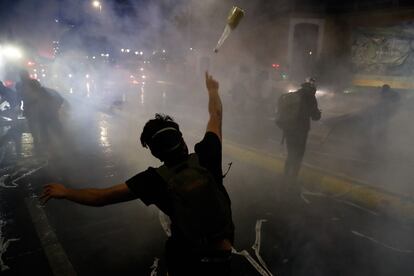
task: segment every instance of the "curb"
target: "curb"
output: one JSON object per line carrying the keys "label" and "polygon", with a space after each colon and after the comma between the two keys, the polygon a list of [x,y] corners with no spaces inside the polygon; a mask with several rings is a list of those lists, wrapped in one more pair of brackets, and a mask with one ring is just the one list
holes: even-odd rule
{"label": "curb", "polygon": [[[354,179],[335,175],[329,172],[303,164],[300,173],[300,178],[306,187],[322,193],[327,196],[343,200],[347,200],[371,210],[377,211],[387,216],[405,221],[414,222],[414,201],[391,193]],[[283,174],[284,160],[274,155],[262,152],[225,140],[223,144],[223,150],[227,154],[247,163],[278,174]]]}

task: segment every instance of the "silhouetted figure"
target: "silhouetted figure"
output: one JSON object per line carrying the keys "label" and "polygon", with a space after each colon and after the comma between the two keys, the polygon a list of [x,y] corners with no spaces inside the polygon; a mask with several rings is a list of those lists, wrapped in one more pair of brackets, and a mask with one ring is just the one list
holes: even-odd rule
{"label": "silhouetted figure", "polygon": [[31,79],[27,71],[23,70],[20,73],[20,82],[16,83],[16,90],[21,96],[23,103],[23,114],[26,119],[28,126],[33,138],[34,145],[37,146],[40,140],[40,120],[38,114],[38,107],[37,103],[38,99],[36,91],[40,89],[41,87],[40,83],[37,80]]}
{"label": "silhouetted figure", "polygon": [[381,89],[380,94],[380,99],[378,105],[378,111],[379,119],[382,121],[387,121],[394,115],[398,108],[398,104],[400,103],[400,95],[387,84],[384,84]]}
{"label": "silhouetted figure", "polygon": [[24,116],[26,117],[30,131],[32,135],[35,147],[39,150],[49,146],[51,142],[52,137],[56,135],[58,136],[62,134],[62,128],[59,116],[59,111],[64,101],[63,99],[56,91],[42,87],[38,81],[30,78],[28,72],[24,70],[20,72],[20,82],[16,84],[16,89],[21,95],[23,102]]}
{"label": "silhouetted figure", "polygon": [[166,257],[169,276],[198,275],[196,276],[230,275],[230,264],[231,250],[234,237],[234,227],[231,216],[230,199],[223,184],[222,167],[222,147],[221,142],[222,130],[222,106],[218,92],[219,84],[206,72],[206,82],[209,98],[208,108],[210,116],[204,137],[195,147],[195,153],[189,155],[188,150],[178,125],[168,116],[156,114],[155,119],[150,120],[145,124],[141,137],[141,142],[144,147],[149,147],[152,155],[162,161],[164,165],[158,168],[151,168],[139,173],[124,183],[104,189],[70,189],[60,184],[50,184],[45,186],[41,198],[45,203],[51,198],[65,199],[85,205],[100,206],[132,200],[140,198],[146,205],[154,204],[171,218],[171,236],[166,243]]}
{"label": "silhouetted figure", "polygon": [[[388,142],[388,127],[391,119],[395,114],[399,107],[400,101],[400,97],[399,93],[392,89],[388,84],[384,84],[381,89],[379,95],[379,100],[377,104],[373,108],[370,115],[371,119],[369,123],[370,125],[367,130],[368,130],[368,137],[367,141],[366,148],[367,153],[378,153],[385,149]],[[372,157],[374,158],[379,157],[375,154]]]}
{"label": "silhouetted figure", "polygon": [[321,117],[321,112],[318,108],[317,98],[315,97],[316,89],[315,81],[312,79],[300,85],[303,86],[295,92],[285,94],[280,97],[278,104],[277,124],[283,131],[283,136],[287,146],[287,158],[285,162],[284,175],[286,181],[290,182],[295,182],[299,173],[303,157],[305,152],[307,139],[310,128],[310,119],[315,120],[319,120]]}

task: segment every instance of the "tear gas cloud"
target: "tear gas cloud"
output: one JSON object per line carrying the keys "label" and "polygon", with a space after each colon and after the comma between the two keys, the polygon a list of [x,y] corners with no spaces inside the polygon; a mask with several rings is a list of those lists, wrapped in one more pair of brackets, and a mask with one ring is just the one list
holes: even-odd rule
{"label": "tear gas cloud", "polygon": [[[283,93],[296,90],[308,75],[312,74],[318,79],[319,91],[317,95],[322,113],[322,122],[313,123],[304,162],[354,178],[374,183],[385,190],[414,197],[414,191],[410,181],[413,177],[411,168],[414,161],[414,128],[410,120],[413,116],[413,99],[409,90],[400,91],[401,99],[398,109],[381,125],[382,131],[377,133],[374,125],[381,119],[379,87],[356,89],[351,82],[353,76],[351,58],[352,37],[347,41],[338,41],[337,36],[348,31],[341,20],[333,20],[336,24],[323,23],[324,36],[315,40],[307,37],[316,30],[306,27],[291,39],[309,48],[303,56],[294,46],[290,58],[287,53],[292,1],[284,0],[274,1],[186,0],[128,1],[102,0],[98,2],[77,0],[45,0],[41,1],[21,0],[11,5],[6,16],[7,23],[0,28],[6,35],[1,38],[0,44],[18,45],[23,51],[23,58],[8,64],[24,66],[34,78],[38,78],[43,85],[56,90],[64,97],[71,99],[70,119],[82,118],[99,111],[114,115],[117,124],[115,134],[111,135],[105,125],[98,125],[101,143],[111,143],[113,157],[123,162],[127,168],[124,176],[158,163],[137,142],[143,124],[157,112],[171,114],[184,129],[183,133],[190,147],[201,137],[207,122],[207,97],[204,86],[204,71],[208,69],[219,82],[224,109],[224,138],[263,149],[277,155],[284,154],[284,149],[280,145],[281,134],[274,123],[274,113],[278,97]],[[218,53],[212,52],[225,26],[228,12],[233,5],[240,6],[247,15],[225,42]],[[0,79],[18,80],[0,54]],[[318,22],[326,16],[319,15],[308,22]],[[341,47],[350,49],[337,52],[330,49]],[[69,127],[73,126],[76,122],[68,120]],[[88,145],[77,145],[80,149]],[[231,194],[237,200],[238,194]]]}
{"label": "tear gas cloud", "polygon": [[[157,111],[171,114],[179,119],[181,113],[189,113],[196,124],[202,131],[207,114],[203,78],[204,71],[208,69],[219,79],[225,111],[224,128],[233,139],[261,146],[274,146],[280,135],[273,122],[275,106],[280,94],[297,88],[309,71],[317,77],[319,88],[318,96],[323,114],[322,122],[315,124],[311,132],[322,139],[309,143],[309,151],[332,154],[339,163],[329,161],[333,170],[342,170],[345,164],[355,159],[368,165],[361,174],[374,179],[391,179],[388,173],[396,163],[410,164],[413,132],[408,121],[411,115],[410,107],[412,103],[408,91],[403,92],[401,108],[388,123],[386,135],[388,141],[377,147],[390,150],[378,170],[369,165],[368,157],[358,150],[366,141],[353,126],[358,125],[366,130],[370,127],[358,124],[368,107],[374,107],[379,97],[373,96],[379,88],[366,89],[365,93],[342,93],[352,91],[352,65],[350,61],[352,37],[341,44],[335,35],[335,30],[344,34],[349,27],[342,18],[324,23],[324,33],[321,50],[307,37],[316,30],[305,26],[304,31],[298,31],[295,39],[308,47],[307,56],[293,55],[289,61],[286,53],[287,41],[278,38],[286,37],[289,30],[289,13],[294,6],[288,1],[267,2],[263,1],[220,1],[216,0],[198,1],[99,1],[27,1],[23,0],[7,6],[8,12],[4,15],[8,23],[1,26],[3,31],[2,44],[8,43],[20,46],[24,53],[24,65],[44,85],[57,90],[64,96],[77,98],[78,102],[93,102],[87,108],[80,104],[71,105],[71,113],[83,113],[92,107],[110,109],[118,103],[124,103],[131,118],[150,116]],[[214,54],[213,50],[226,23],[227,13],[233,5],[241,6],[247,14],[240,25],[223,45],[218,54]],[[398,168],[398,174],[392,173],[393,182],[408,183],[409,170]],[[303,61],[310,62],[319,54],[320,62],[306,72],[295,71]],[[3,62],[2,79],[13,78]],[[334,153],[325,148],[334,143],[335,152],[348,152],[343,155]],[[338,54],[330,49],[337,48],[339,43],[342,48],[350,48]],[[384,186],[391,191],[394,184],[385,181]],[[406,192],[413,194],[407,184],[401,184]],[[353,168],[342,173],[353,176]],[[259,124],[264,128],[256,131]]]}

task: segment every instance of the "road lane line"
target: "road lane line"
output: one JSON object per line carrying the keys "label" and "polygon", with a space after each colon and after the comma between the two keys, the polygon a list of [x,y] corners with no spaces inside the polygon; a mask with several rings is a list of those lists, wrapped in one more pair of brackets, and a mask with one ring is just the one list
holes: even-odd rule
{"label": "road lane line", "polygon": [[18,185],[17,182],[18,181],[24,178],[33,174],[43,168],[47,166],[48,164],[47,160],[43,165],[40,166],[25,173],[12,181],[12,184],[17,186]]}
{"label": "road lane line", "polygon": [[151,271],[150,276],[157,276],[158,274],[159,262],[159,258],[154,258],[154,261],[151,267],[150,266]]}
{"label": "road lane line", "polygon": [[265,276],[270,276],[267,271],[258,264],[249,253],[248,251],[244,250],[240,251],[240,252],[233,248],[232,253],[237,255],[244,256],[248,261],[257,271],[260,275]]}
{"label": "road lane line", "polygon": [[39,205],[38,198],[25,198],[25,203],[29,211],[31,218],[36,230],[38,236],[40,240],[50,266],[54,275],[59,276],[73,276],[77,275],[69,259],[62,246],[58,240],[56,235],[49,223],[46,215],[44,211],[42,206]]}
{"label": "road lane line", "polygon": [[273,275],[266,264],[262,258],[260,254],[261,242],[261,231],[263,222],[267,222],[267,220],[265,219],[259,219],[261,220],[257,220],[255,228],[256,234],[256,238],[255,242],[252,247],[259,262],[262,266],[268,273],[270,276],[274,276]]}
{"label": "road lane line", "polygon": [[378,216],[379,215],[378,213],[371,210],[363,207],[352,202],[344,200],[341,200],[335,199],[335,201],[351,206],[364,211],[374,216]]}
{"label": "road lane line", "polygon": [[9,269],[9,268],[5,263],[3,260],[3,254],[5,254],[11,242],[19,241],[21,239],[6,239],[3,235],[2,228],[7,224],[2,220],[0,218],[0,271],[4,271]]}
{"label": "road lane line", "polygon": [[388,245],[373,238],[363,234],[357,231],[353,230],[351,232],[355,235],[369,240],[386,248],[397,252],[410,254],[413,253],[413,250],[401,249]]}
{"label": "road lane line", "polygon": [[11,185],[7,185],[5,180],[9,178],[9,174],[6,174],[0,177],[0,187],[5,188],[17,188],[18,186],[18,185],[12,182]]}

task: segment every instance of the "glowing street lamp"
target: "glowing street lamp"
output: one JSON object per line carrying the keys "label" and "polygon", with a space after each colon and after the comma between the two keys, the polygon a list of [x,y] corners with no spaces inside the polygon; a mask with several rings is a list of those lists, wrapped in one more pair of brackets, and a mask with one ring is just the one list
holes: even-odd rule
{"label": "glowing street lamp", "polygon": [[0,56],[7,59],[12,60],[18,60],[22,58],[23,56],[22,50],[12,45],[2,46],[0,44]]}
{"label": "glowing street lamp", "polygon": [[93,2],[92,0],[92,5],[94,8],[99,9],[100,13],[102,10],[102,3],[100,1],[96,0],[94,0]]}

